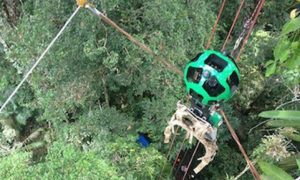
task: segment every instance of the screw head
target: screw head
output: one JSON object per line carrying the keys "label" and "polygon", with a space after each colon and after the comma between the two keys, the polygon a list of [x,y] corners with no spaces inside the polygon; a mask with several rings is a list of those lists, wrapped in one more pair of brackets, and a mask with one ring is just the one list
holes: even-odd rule
{"label": "screw head", "polygon": [[204,79],[205,78],[209,78],[210,76],[210,72],[206,70],[203,72]]}

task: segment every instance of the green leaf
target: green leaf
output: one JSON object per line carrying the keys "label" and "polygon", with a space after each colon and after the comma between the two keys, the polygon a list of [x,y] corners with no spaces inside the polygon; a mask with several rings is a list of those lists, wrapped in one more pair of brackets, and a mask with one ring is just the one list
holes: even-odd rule
{"label": "green leaf", "polygon": [[280,62],[281,63],[285,62],[288,58],[290,54],[290,50],[288,49],[283,51],[282,52],[279,58]]}
{"label": "green leaf", "polygon": [[282,135],[283,135],[290,139],[295,141],[300,142],[300,135],[299,134],[291,133],[282,133]]}
{"label": "green leaf", "polygon": [[285,66],[291,69],[296,69],[294,68],[300,65],[300,53],[299,51],[297,52],[293,55],[294,56],[290,58],[284,65]]}
{"label": "green leaf", "polygon": [[286,171],[292,170],[297,168],[297,164],[296,159],[299,159],[300,158],[300,154],[298,153],[299,154],[292,155],[286,158],[281,160],[278,162],[276,162],[276,166],[277,166],[281,168]]}
{"label": "green leaf", "polygon": [[292,127],[296,129],[300,130],[300,121],[296,120],[271,120],[273,121],[269,121],[265,124],[268,126],[275,127]]}
{"label": "green leaf", "polygon": [[274,60],[270,60],[265,63],[265,67],[266,67],[274,63]]}
{"label": "green leaf", "polygon": [[283,119],[296,120],[300,120],[300,111],[295,111],[291,110],[289,111],[290,110],[284,111],[274,110],[272,111],[264,111],[259,114],[260,117],[269,118],[278,118]]}
{"label": "green leaf", "polygon": [[21,112],[17,114],[16,118],[17,122],[21,124],[22,125],[26,125],[27,119],[31,117],[32,115],[30,111],[28,110],[25,110],[21,111]]}
{"label": "green leaf", "polygon": [[300,17],[293,19],[284,25],[282,32],[282,35],[285,35],[289,33],[297,30],[300,29]]}
{"label": "green leaf", "polygon": [[279,41],[276,46],[274,50],[274,54],[275,60],[280,60],[280,62],[284,62],[289,57],[290,51],[290,45],[291,45],[289,41],[285,39],[284,39],[280,41]]}
{"label": "green leaf", "polygon": [[268,176],[264,174],[262,176],[261,174],[261,179],[264,180],[272,180],[272,177]]}
{"label": "green leaf", "polygon": [[34,142],[30,144],[25,146],[24,149],[28,151],[40,148],[45,146],[46,144],[46,142],[44,141],[36,141],[38,142]]}
{"label": "green leaf", "polygon": [[260,162],[258,163],[260,168],[267,177],[270,177],[270,179],[275,180],[293,180],[293,177],[291,176],[283,170],[280,168],[272,164],[265,162]]}
{"label": "green leaf", "polygon": [[299,52],[299,47],[300,43],[296,41],[297,42],[292,42],[291,45],[292,50],[297,52],[298,50]]}
{"label": "green leaf", "polygon": [[267,67],[265,76],[268,77],[275,73],[276,69],[276,63],[274,62],[272,63]]}
{"label": "green leaf", "polygon": [[300,170],[300,159],[296,159],[297,167],[298,165],[298,170]]}

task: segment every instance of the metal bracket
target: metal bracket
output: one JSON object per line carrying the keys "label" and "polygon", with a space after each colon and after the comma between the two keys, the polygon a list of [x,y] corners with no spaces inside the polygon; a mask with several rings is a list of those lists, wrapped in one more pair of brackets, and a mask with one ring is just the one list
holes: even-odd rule
{"label": "metal bracket", "polygon": [[193,113],[184,105],[180,103],[180,100],[177,104],[177,110],[174,114],[171,119],[168,123],[168,125],[165,129],[164,133],[165,137],[164,141],[165,143],[169,143],[171,135],[176,133],[175,132],[175,126],[178,126],[182,128],[187,131],[186,136],[190,143],[192,143],[192,140],[194,136],[198,141],[204,145],[206,151],[205,155],[199,158],[197,159],[201,161],[197,167],[192,170],[197,174],[207,165],[213,160],[215,155],[218,148],[217,144],[216,143],[216,139],[211,139],[206,135],[215,134],[216,134],[216,128],[212,127],[210,123],[205,120],[204,119],[197,116]]}

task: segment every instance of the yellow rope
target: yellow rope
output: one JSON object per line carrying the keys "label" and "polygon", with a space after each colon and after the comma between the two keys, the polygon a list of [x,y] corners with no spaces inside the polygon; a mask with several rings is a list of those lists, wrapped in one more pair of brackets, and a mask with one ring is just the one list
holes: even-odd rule
{"label": "yellow rope", "polygon": [[81,7],[85,7],[85,5],[89,2],[86,0],[76,0],[78,6]]}

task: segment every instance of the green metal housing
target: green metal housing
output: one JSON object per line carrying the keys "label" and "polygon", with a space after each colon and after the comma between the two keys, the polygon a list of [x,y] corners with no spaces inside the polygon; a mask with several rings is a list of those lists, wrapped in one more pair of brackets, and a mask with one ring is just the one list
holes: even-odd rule
{"label": "green metal housing", "polygon": [[222,101],[226,101],[232,97],[238,86],[240,78],[239,70],[237,66],[234,61],[227,56],[217,51],[211,50],[207,50],[197,56],[186,65],[184,72],[184,80],[186,87],[187,92],[195,99],[201,104],[206,105],[216,103]]}
{"label": "green metal housing", "polygon": [[218,127],[222,124],[223,121],[221,120],[223,119],[221,115],[217,112],[216,111],[212,113],[209,118],[209,122],[213,125],[212,126],[217,128]]}

